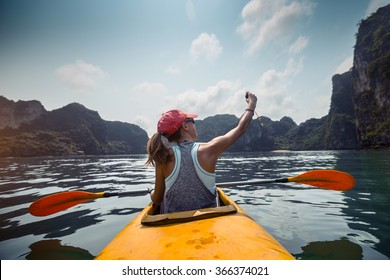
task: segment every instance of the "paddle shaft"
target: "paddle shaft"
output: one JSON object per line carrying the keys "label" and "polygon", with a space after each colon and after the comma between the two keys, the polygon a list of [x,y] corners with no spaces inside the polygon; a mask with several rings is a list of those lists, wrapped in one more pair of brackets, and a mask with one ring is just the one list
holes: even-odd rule
{"label": "paddle shaft", "polygon": [[125,196],[140,196],[145,195],[150,192],[146,189],[147,190],[138,190],[123,192],[104,192],[103,197],[111,197],[116,196],[120,197]]}
{"label": "paddle shaft", "polygon": [[[226,187],[240,186],[247,185],[253,185],[271,183],[288,183],[290,182],[301,183],[305,184],[305,180],[301,181],[295,179],[299,177],[288,177],[290,178],[269,179],[265,179],[246,181],[238,181],[228,182],[216,183],[216,186],[221,188]],[[103,197],[124,196],[140,196],[145,195],[150,192],[146,189],[147,190],[138,190],[123,192],[104,192],[104,193]],[[318,179],[318,181],[322,181],[323,180]],[[315,181],[315,179],[312,180]]]}
{"label": "paddle shaft", "polygon": [[[289,182],[287,178],[283,178],[281,179],[267,179],[263,180],[245,181],[230,182],[216,183],[217,188],[218,187],[230,187],[234,186],[251,185],[259,184],[264,183],[284,183]],[[125,196],[140,196],[145,195],[149,193],[150,192],[146,189],[147,190],[138,190],[123,192],[104,192],[103,197],[112,197],[116,196],[120,197]]]}
{"label": "paddle shaft", "polygon": [[289,182],[288,178],[282,178],[280,179],[267,179],[261,180],[245,181],[227,182],[220,183],[216,183],[216,186],[219,187],[227,187],[236,186],[249,185],[253,185],[265,183],[285,183]]}

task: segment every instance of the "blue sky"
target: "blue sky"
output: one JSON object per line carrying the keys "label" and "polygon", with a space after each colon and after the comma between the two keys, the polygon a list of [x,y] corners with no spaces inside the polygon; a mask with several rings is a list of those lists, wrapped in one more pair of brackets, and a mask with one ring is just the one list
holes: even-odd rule
{"label": "blue sky", "polygon": [[247,89],[258,95],[257,113],[278,120],[284,116],[291,116],[298,124],[310,118],[320,118],[328,113],[332,89],[331,77],[337,73],[343,73],[352,67],[353,49],[359,22],[380,7],[389,4],[390,0],[230,0],[67,0],[1,0],[0,5],[0,94],[11,100],[40,100],[47,110],[57,109],[75,101],[99,113],[103,119],[123,121],[138,124],[151,135],[155,131],[158,118],[166,110],[176,108],[199,114],[200,119],[213,115],[226,113],[240,116],[245,108],[244,94]]}

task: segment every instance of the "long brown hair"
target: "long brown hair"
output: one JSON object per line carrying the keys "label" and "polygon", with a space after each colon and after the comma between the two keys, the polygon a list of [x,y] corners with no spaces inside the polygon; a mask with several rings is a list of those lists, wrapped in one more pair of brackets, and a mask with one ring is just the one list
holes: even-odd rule
{"label": "long brown hair", "polygon": [[[157,164],[164,164],[168,161],[169,157],[169,149],[164,143],[161,137],[165,137],[159,132],[157,132],[148,140],[147,145],[148,158],[145,164],[154,166]],[[167,138],[169,142],[173,142],[178,140],[181,136],[181,133],[179,128],[175,133],[168,137]]]}

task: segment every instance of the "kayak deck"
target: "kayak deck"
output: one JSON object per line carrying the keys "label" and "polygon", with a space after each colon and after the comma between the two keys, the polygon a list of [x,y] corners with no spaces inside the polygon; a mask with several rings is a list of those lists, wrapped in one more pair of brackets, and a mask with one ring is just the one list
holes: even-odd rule
{"label": "kayak deck", "polygon": [[101,252],[95,259],[150,260],[191,260],[195,259],[210,260],[267,259],[271,260],[284,259],[294,259],[290,253],[264,229],[253,220],[233,201],[219,188],[219,196],[225,206],[158,215],[153,215],[153,208],[150,204],[124,228]]}

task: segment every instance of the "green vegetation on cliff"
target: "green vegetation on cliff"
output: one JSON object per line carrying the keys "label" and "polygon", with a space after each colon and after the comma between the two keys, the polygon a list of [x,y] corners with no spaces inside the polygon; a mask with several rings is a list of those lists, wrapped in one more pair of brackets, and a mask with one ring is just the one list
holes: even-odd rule
{"label": "green vegetation on cliff", "polygon": [[354,96],[353,94],[356,119],[356,125],[360,146],[366,148],[378,148],[390,146],[390,106],[390,5],[383,7],[366,19],[361,21],[357,35],[354,56],[353,78]]}

